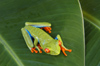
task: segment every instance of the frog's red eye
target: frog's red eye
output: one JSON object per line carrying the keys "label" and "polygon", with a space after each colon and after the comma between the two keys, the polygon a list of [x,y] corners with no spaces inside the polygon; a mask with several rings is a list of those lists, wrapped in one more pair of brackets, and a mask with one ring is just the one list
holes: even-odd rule
{"label": "frog's red eye", "polygon": [[48,53],[51,51],[47,48],[45,48],[45,52]]}
{"label": "frog's red eye", "polygon": [[61,46],[61,44],[62,44],[60,40],[57,42],[59,42],[59,46]]}

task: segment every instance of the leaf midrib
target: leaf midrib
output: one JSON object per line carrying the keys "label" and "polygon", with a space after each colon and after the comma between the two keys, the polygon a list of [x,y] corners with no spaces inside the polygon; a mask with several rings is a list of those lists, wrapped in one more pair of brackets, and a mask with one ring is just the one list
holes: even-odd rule
{"label": "leaf midrib", "polygon": [[100,20],[99,20],[91,15],[87,12],[83,10],[83,15],[85,20],[89,22],[100,30]]}
{"label": "leaf midrib", "polygon": [[15,61],[18,65],[19,66],[24,66],[24,64],[22,62],[13,50],[6,41],[2,36],[1,34],[0,36],[0,43],[4,46],[7,51]]}
{"label": "leaf midrib", "polygon": [[[88,22],[90,23],[99,30],[100,30],[100,20],[96,18],[87,12],[83,10],[82,12],[83,12],[84,19]],[[99,60],[97,65],[99,65],[100,61],[99,63]],[[95,54],[95,55],[96,56],[98,53]],[[88,51],[88,53],[89,53],[89,52]],[[87,58],[87,55],[86,56]],[[91,60],[91,62],[92,62],[92,61]]]}

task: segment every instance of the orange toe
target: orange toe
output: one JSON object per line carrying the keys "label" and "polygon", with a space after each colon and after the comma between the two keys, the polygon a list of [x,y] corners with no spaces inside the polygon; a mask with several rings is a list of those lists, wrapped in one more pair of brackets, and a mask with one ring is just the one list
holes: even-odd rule
{"label": "orange toe", "polygon": [[45,30],[50,33],[51,33],[51,27],[43,27],[44,29]]}
{"label": "orange toe", "polygon": [[72,52],[72,49],[69,49],[69,52]]}
{"label": "orange toe", "polygon": [[32,53],[35,51],[31,50],[31,54]]}
{"label": "orange toe", "polygon": [[66,56],[68,55],[65,53],[65,49],[62,49],[63,54]]}
{"label": "orange toe", "polygon": [[39,53],[42,53],[41,49]]}
{"label": "orange toe", "polygon": [[68,55],[64,52],[67,51],[71,52],[73,50],[69,49],[65,49],[65,48],[60,45],[62,44],[59,44],[59,45],[61,49],[61,50],[66,57]]}
{"label": "orange toe", "polygon": [[51,30],[51,27],[48,27],[49,30]]}
{"label": "orange toe", "polygon": [[34,49],[36,49],[34,46],[31,50],[32,54],[33,52],[38,53],[38,51]]}

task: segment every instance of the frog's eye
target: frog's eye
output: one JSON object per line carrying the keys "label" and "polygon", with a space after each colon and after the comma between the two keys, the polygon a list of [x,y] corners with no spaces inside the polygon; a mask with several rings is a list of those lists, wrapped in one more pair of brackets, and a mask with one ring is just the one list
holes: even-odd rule
{"label": "frog's eye", "polygon": [[61,45],[62,44],[60,40],[58,41],[59,45],[60,47]]}
{"label": "frog's eye", "polygon": [[45,52],[48,53],[51,51],[47,48],[45,48]]}

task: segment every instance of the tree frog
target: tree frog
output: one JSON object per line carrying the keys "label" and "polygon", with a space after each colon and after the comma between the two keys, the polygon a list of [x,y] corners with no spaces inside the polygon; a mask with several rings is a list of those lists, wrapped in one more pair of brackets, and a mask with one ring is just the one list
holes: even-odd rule
{"label": "tree frog", "polygon": [[26,22],[25,25],[25,27],[21,28],[22,34],[27,45],[31,52],[34,53],[32,52],[38,53],[39,50],[39,53],[42,53],[42,49],[45,53],[52,55],[59,55],[60,53],[61,50],[66,57],[68,55],[64,52],[67,51],[71,52],[72,50],[71,49],[67,49],[63,44],[63,42],[59,34],[57,36],[55,39],[50,36],[47,32],[51,33],[51,24],[47,22]]}

